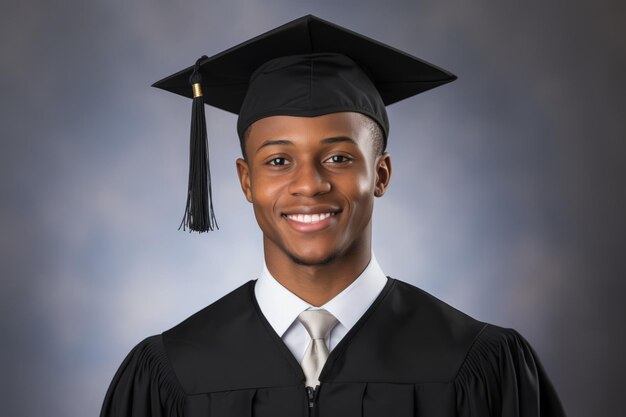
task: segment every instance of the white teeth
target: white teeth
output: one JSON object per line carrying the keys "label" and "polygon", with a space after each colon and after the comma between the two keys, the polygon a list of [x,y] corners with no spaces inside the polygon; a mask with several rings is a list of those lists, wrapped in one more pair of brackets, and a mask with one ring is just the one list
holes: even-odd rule
{"label": "white teeth", "polygon": [[316,223],[325,219],[335,214],[333,213],[322,213],[318,214],[311,214],[313,215],[305,214],[291,214],[285,216],[290,219],[302,223]]}

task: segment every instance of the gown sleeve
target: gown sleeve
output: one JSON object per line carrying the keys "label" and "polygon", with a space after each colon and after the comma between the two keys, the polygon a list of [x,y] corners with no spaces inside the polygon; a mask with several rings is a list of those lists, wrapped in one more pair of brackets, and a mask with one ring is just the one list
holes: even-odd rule
{"label": "gown sleeve", "polygon": [[161,334],[147,338],[132,349],[117,371],[107,391],[101,411],[100,417],[182,417],[185,399],[185,395],[171,367],[164,349]]}
{"label": "gown sleeve", "polygon": [[561,403],[536,354],[528,342],[516,330],[487,325],[476,339],[457,375],[455,382],[458,417],[565,417]]}

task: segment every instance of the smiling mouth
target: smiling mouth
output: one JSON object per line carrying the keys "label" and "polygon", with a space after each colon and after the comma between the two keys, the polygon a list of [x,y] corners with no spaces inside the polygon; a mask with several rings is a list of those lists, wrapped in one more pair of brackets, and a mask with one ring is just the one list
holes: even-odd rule
{"label": "smiling mouth", "polygon": [[326,213],[306,214],[283,214],[283,216],[293,221],[300,223],[308,224],[312,224],[320,222],[326,219],[335,215],[335,212],[330,212]]}

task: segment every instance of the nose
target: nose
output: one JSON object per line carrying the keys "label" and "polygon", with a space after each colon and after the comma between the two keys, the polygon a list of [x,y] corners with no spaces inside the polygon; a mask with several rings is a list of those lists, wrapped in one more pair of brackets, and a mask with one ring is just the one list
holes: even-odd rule
{"label": "nose", "polygon": [[294,195],[298,195],[302,196],[311,197],[329,192],[331,188],[331,185],[327,178],[324,177],[321,166],[319,166],[313,162],[301,162],[298,168],[293,174],[293,178],[289,186],[289,192]]}

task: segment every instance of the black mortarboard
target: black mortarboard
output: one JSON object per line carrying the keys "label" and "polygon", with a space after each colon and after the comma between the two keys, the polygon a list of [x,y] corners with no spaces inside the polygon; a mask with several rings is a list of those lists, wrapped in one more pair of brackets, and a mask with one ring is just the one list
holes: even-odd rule
{"label": "black mortarboard", "polygon": [[453,74],[387,45],[308,14],[211,57],[203,56],[192,66],[154,83],[153,86],[193,99],[193,109],[191,133],[189,186],[186,210],[181,226],[202,232],[218,227],[213,214],[204,111],[203,103],[238,114],[237,131],[241,139],[248,126],[258,119],[274,115],[314,116],[343,111],[360,112],[370,117],[380,125],[386,140],[389,128],[385,106],[454,80]]}

